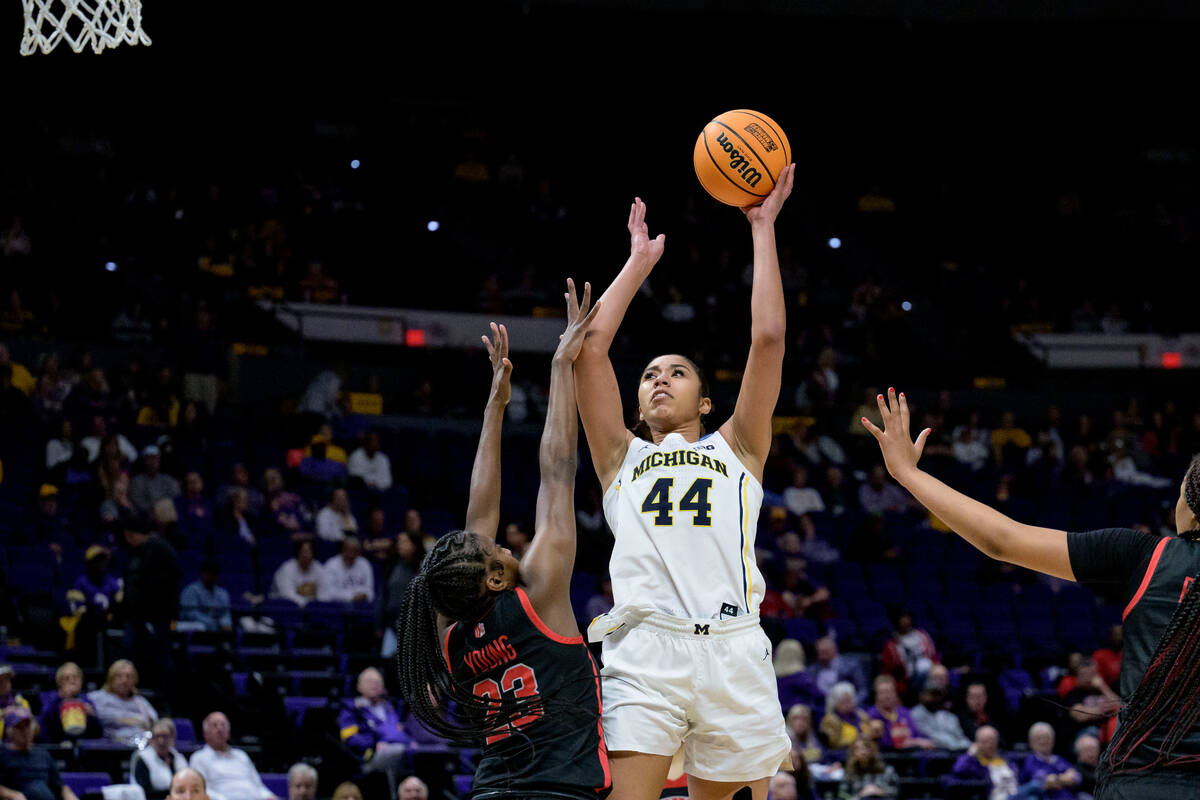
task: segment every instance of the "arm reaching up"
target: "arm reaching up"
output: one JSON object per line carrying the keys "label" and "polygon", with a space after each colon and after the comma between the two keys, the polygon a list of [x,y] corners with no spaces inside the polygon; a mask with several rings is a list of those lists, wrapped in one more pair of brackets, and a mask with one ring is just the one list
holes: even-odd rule
{"label": "arm reaching up", "polygon": [[512,364],[508,357],[509,348],[508,335],[505,326],[491,323],[492,341],[486,335],[481,337],[491,361],[493,377],[471,476],[468,507],[466,515],[466,530],[492,540],[496,537],[500,515],[501,471],[501,436],[504,413],[511,396],[511,382]]}
{"label": "arm reaching up", "polygon": [[637,197],[631,207],[627,226],[631,239],[630,255],[621,271],[596,304],[595,309],[600,309],[588,329],[574,368],[579,411],[602,490],[606,490],[616,476],[632,435],[625,426],[619,388],[608,351],[631,300],[663,254],[665,243],[665,234],[650,240],[645,220],[646,205]]}
{"label": "arm reaching up", "polygon": [[574,499],[578,441],[578,417],[573,366],[583,345],[585,334],[602,304],[598,302],[589,312],[591,288],[586,282],[581,304],[577,303],[574,282],[568,279],[567,307],[568,324],[553,358],[547,415],[539,452],[540,482],[536,508],[535,533],[522,565],[522,574],[534,607],[555,632],[570,636],[579,635],[570,600],[570,581],[575,562],[576,538]]}
{"label": "arm reaching up", "polygon": [[909,412],[905,396],[889,387],[887,399],[881,394],[876,398],[885,424],[882,430],[864,417],[861,421],[879,442],[889,473],[932,513],[958,534],[989,557],[1058,577],[1074,581],[1075,577],[1070,561],[1066,532],[1019,523],[993,509],[958,492],[916,466],[931,429],[924,429],[914,442],[909,435]]}
{"label": "arm reaching up", "polygon": [[786,307],[779,267],[774,228],[775,219],[792,190],[795,164],[786,167],[772,191],[760,205],[742,209],[751,224],[754,254],[751,305],[751,344],[733,416],[719,429],[722,435],[760,482],[771,443],[773,413],[780,393],[786,334]]}

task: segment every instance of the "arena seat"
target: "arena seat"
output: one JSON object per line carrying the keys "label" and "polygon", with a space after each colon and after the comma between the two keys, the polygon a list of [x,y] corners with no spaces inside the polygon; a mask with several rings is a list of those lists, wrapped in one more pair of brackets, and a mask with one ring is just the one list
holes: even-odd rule
{"label": "arena seat", "polygon": [[92,792],[99,792],[102,787],[115,783],[111,775],[106,772],[64,772],[59,775],[63,784],[70,787],[77,797],[81,798],[86,794]]}
{"label": "arena seat", "polygon": [[284,773],[261,773],[260,776],[263,783],[276,797],[284,798],[289,797],[287,775]]}

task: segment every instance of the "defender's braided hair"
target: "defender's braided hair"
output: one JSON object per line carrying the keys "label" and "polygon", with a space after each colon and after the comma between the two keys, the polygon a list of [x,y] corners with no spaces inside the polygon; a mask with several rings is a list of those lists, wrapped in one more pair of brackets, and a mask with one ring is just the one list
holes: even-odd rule
{"label": "defender's braided hair", "polygon": [[[1191,732],[1200,718],[1200,700],[1195,696],[1200,683],[1200,594],[1193,581],[1164,631],[1140,683],[1125,708],[1127,721],[1118,731],[1104,757],[1102,766],[1108,774],[1133,773],[1200,762],[1200,754],[1181,756],[1175,754],[1175,749],[1186,734]],[[1184,481],[1184,500],[1193,514],[1200,519],[1200,454],[1193,458]],[[1141,767],[1125,766],[1131,755],[1153,735],[1161,731],[1163,739],[1151,762]],[[1180,538],[1190,541],[1200,541],[1200,529],[1177,532]]]}
{"label": "defender's braided hair", "polygon": [[437,622],[438,615],[472,625],[487,613],[492,600],[483,583],[489,565],[479,536],[460,530],[443,536],[425,558],[418,574],[409,583],[397,622],[397,637],[400,644],[397,654],[401,694],[419,720],[435,732],[458,743],[477,744],[480,738],[507,731],[508,722],[526,715],[540,713],[543,705],[538,697],[519,699],[480,697],[453,679],[443,657]]}

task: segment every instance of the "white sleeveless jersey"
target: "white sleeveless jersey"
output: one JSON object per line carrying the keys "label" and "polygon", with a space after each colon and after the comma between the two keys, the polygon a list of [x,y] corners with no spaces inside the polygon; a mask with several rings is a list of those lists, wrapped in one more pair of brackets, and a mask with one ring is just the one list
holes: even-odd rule
{"label": "white sleeveless jersey", "polygon": [[718,431],[690,444],[678,433],[669,434],[659,445],[634,437],[615,481],[607,488],[603,500],[605,516],[616,540],[609,568],[615,603],[649,606],[673,616],[700,619],[722,618],[756,612],[765,592],[764,581],[756,565],[754,542],[763,492],[760,482],[746,469]]}

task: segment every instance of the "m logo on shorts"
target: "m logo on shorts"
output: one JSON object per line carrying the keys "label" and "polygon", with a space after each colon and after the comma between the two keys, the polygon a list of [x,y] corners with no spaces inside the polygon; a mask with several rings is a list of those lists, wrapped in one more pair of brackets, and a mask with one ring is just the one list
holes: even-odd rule
{"label": "m logo on shorts", "polygon": [[709,624],[704,624],[696,623],[694,627],[694,634],[699,635],[709,635],[710,631],[710,627]]}

